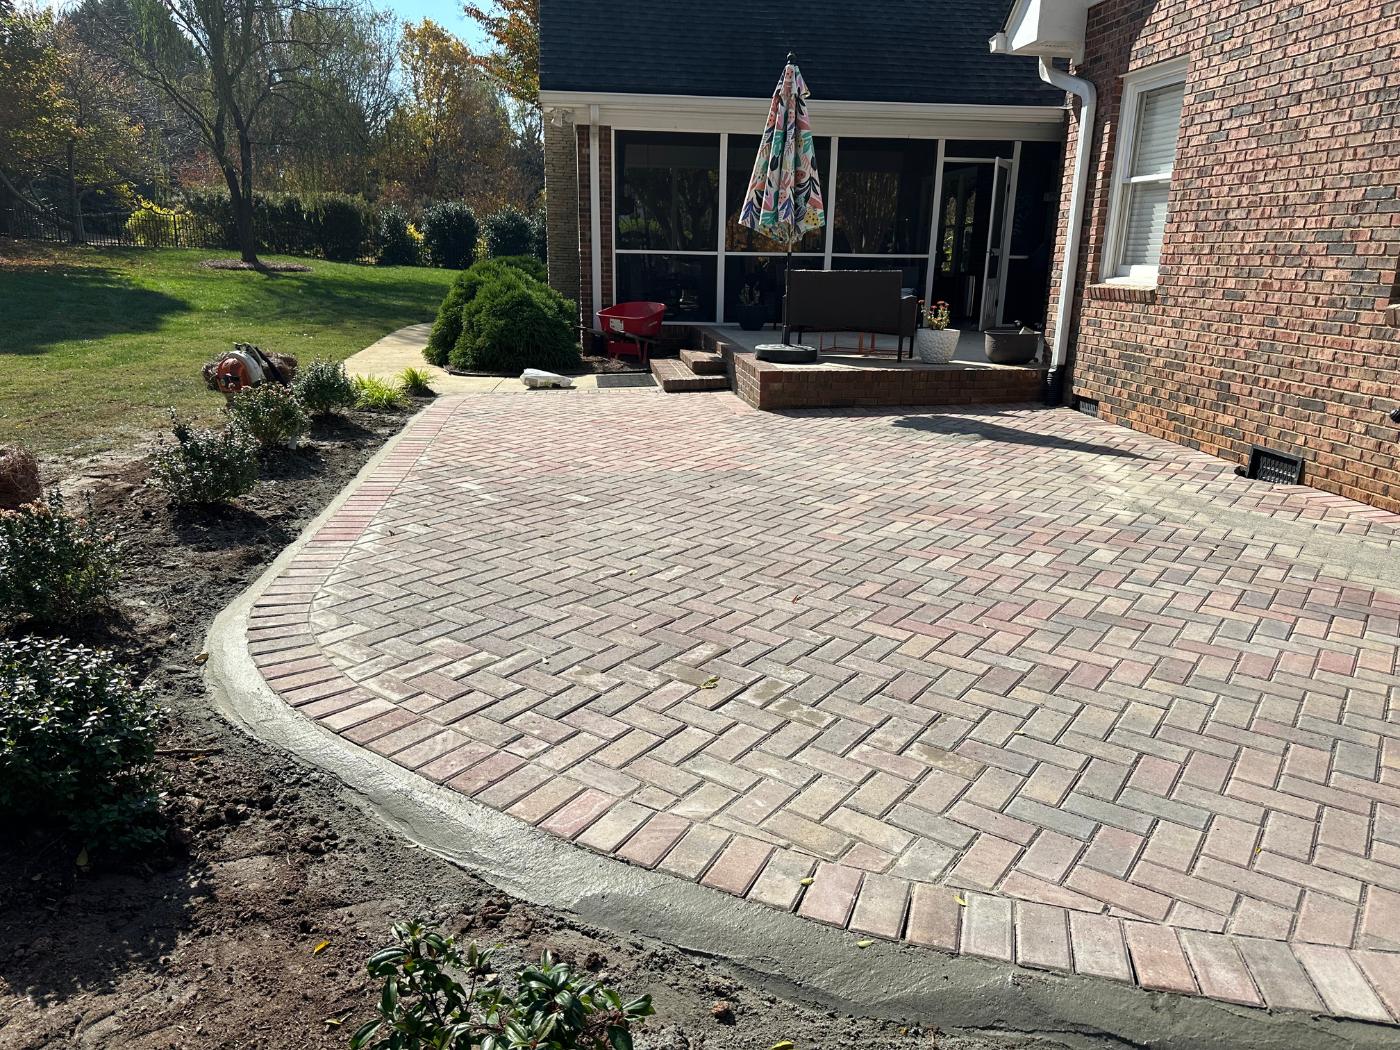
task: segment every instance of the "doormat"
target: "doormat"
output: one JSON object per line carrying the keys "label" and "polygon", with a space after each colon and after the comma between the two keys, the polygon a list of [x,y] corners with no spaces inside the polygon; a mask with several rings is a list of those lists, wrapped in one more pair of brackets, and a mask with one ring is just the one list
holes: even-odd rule
{"label": "doormat", "polygon": [[656,383],[654,377],[648,373],[617,373],[615,374],[599,374],[596,378],[597,387],[601,389],[655,387]]}

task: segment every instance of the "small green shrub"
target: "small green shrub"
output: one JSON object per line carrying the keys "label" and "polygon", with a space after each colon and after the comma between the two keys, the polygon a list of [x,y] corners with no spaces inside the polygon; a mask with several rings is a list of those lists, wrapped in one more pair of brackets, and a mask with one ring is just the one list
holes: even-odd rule
{"label": "small green shrub", "polygon": [[431,264],[436,267],[464,269],[472,265],[479,232],[478,223],[472,210],[465,203],[450,201],[433,204],[423,212],[421,226]]}
{"label": "small green shrub", "polygon": [[133,686],[129,675],[109,654],[76,645],[65,639],[0,641],[0,821],[22,821],[25,826],[58,825],[89,849],[117,854],[150,845],[161,837],[157,772],[153,764],[161,714],[144,691]]}
{"label": "small green shrub", "polygon": [[367,376],[356,376],[353,381],[356,393],[355,408],[367,411],[398,411],[408,407],[403,392],[397,387],[379,378]]}
{"label": "small green shrub", "polygon": [[541,208],[532,215],[530,220],[532,241],[532,254],[542,262],[547,263],[548,255],[547,214],[545,209]]}
{"label": "small green shrub", "polygon": [[337,409],[352,407],[356,399],[355,387],[347,374],[343,363],[317,359],[300,370],[292,384],[292,391],[310,413],[317,418],[324,418],[333,414]]}
{"label": "small green shrub", "polygon": [[447,365],[462,333],[462,309],[475,297],[480,288],[503,275],[524,275],[543,284],[546,279],[545,269],[538,259],[526,255],[481,260],[456,277],[441,305],[424,352],[425,360],[440,367]]}
{"label": "small green shrub", "polygon": [[244,389],[234,396],[227,405],[226,412],[235,427],[247,433],[265,450],[281,446],[295,446],[310,427],[310,420],[305,408],[297,397],[287,388],[275,383],[266,383],[259,386]]}
{"label": "small green shrub", "polygon": [[367,964],[369,975],[384,982],[378,1006],[379,1017],[362,1025],[351,1038],[350,1050],[632,1050],[632,1027],[655,1012],[649,995],[626,1001],[615,991],[585,975],[577,975],[546,952],[538,964],[526,964],[510,971],[504,983],[494,964],[494,951],[470,943],[464,951],[454,941],[415,922],[394,925],[396,943],[372,955]]}
{"label": "small green shrub", "polygon": [[133,210],[126,223],[126,229],[136,243],[146,247],[171,247],[177,245],[177,223],[179,215],[175,210],[166,208],[154,202],[138,197],[138,207]]}
{"label": "small green shrub", "polygon": [[420,398],[437,396],[431,385],[431,375],[425,370],[407,366],[399,375],[398,379],[401,390],[407,396]]}
{"label": "small green shrub", "polygon": [[76,517],[66,512],[60,496],[53,492],[46,501],[31,502],[15,510],[0,511],[0,617],[25,618],[40,625],[61,626],[78,623],[107,601],[118,579],[118,545],[111,535],[103,532],[93,519]]}
{"label": "small green shrub", "polygon": [[577,370],[583,361],[574,328],[575,306],[552,289],[518,272],[502,272],[480,287],[479,291],[462,309],[462,332],[448,359],[459,370],[508,374],[532,367],[557,372]]}
{"label": "small green shrub", "polygon": [[368,230],[363,202],[347,196],[329,195],[319,199],[309,213],[316,246],[325,259],[350,263],[363,257]]}
{"label": "small green shrub", "polygon": [[258,442],[237,426],[216,430],[193,428],[191,424],[174,417],[172,412],[174,444],[162,443],[152,458],[152,477],[156,484],[166,491],[172,501],[179,505],[211,505],[234,499],[252,490],[258,479]]}
{"label": "small green shrub", "polygon": [[376,239],[376,260],[379,265],[419,265],[419,241],[412,235],[407,215],[399,208],[390,206],[381,211],[378,221]]}
{"label": "small green shrub", "polygon": [[531,255],[535,240],[530,218],[518,209],[507,207],[486,219],[481,225],[488,256],[493,258]]}

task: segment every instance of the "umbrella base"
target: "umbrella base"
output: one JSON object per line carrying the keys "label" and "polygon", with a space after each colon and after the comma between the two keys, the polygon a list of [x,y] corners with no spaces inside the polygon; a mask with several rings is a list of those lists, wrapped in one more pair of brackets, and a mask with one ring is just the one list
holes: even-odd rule
{"label": "umbrella base", "polygon": [[755,346],[755,356],[759,360],[777,363],[799,364],[817,362],[819,352],[814,347],[798,344],[767,343]]}

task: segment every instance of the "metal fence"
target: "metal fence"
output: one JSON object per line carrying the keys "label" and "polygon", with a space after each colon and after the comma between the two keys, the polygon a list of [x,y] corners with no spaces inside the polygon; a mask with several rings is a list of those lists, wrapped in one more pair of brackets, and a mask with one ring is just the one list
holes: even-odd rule
{"label": "metal fence", "polygon": [[[220,225],[207,217],[185,212],[147,216],[145,220],[131,225],[132,209],[84,213],[84,243],[97,246],[118,246],[216,248],[228,247],[226,235]],[[18,239],[62,243],[69,243],[71,236],[67,226],[53,218],[26,208],[0,206],[0,236]]]}

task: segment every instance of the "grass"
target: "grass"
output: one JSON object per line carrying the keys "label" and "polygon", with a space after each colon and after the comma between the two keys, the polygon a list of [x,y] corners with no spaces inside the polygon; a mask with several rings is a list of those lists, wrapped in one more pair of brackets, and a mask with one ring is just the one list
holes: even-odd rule
{"label": "grass", "polygon": [[209,270],[198,263],[220,253],[198,250],[92,249],[0,242],[0,444],[19,443],[41,452],[83,454],[127,446],[166,425],[168,407],[207,422],[216,418],[223,400],[203,387],[200,365],[238,340],[293,354],[302,362],[321,357],[339,361],[401,326],[431,320],[455,273],[425,268],[364,266],[309,260],[309,273],[270,273]]}

